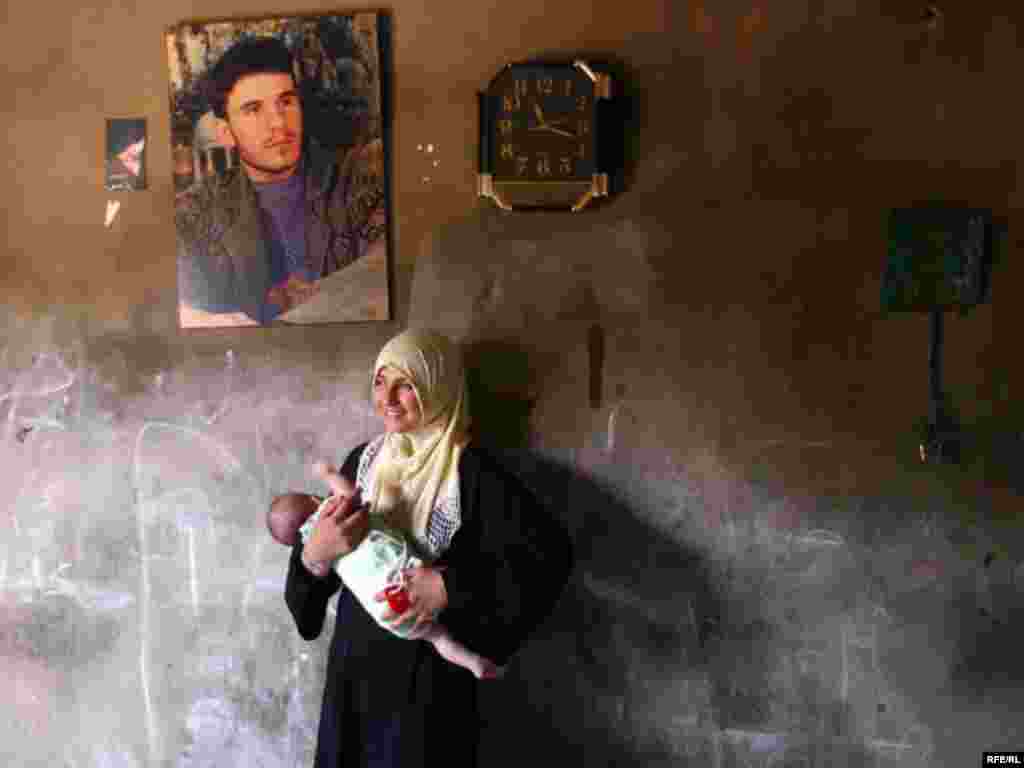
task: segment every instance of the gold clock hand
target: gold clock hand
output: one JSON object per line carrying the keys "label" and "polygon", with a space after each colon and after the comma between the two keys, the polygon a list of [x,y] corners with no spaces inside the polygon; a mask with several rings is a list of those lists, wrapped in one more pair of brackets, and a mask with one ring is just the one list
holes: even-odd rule
{"label": "gold clock hand", "polygon": [[543,125],[528,127],[527,131],[546,131],[572,138],[576,138],[576,134],[556,128],[548,123]]}

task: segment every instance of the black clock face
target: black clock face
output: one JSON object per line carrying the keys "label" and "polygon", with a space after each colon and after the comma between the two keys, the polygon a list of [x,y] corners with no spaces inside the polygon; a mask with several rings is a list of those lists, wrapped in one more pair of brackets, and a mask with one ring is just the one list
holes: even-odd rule
{"label": "black clock face", "polygon": [[489,91],[491,122],[491,166],[495,177],[510,180],[535,181],[573,181],[590,180],[596,169],[595,87],[585,73],[572,66],[514,66],[507,69],[493,82]]}

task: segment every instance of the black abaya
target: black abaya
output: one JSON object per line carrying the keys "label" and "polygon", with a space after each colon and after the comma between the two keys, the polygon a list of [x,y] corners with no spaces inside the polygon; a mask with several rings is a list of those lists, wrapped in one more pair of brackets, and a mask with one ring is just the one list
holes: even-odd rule
{"label": "black abaya", "polygon": [[[292,552],[286,587],[286,601],[302,637],[310,641],[321,633],[329,598],[340,590],[334,636],[330,648],[319,728],[315,768],[474,768],[479,737],[476,679],[467,671],[442,659],[427,641],[401,639],[379,627],[332,570],[322,581],[315,578],[302,566],[300,543]],[[463,453],[459,465],[462,524],[435,565],[441,565],[449,604],[437,619],[464,645],[503,666],[535,627],[548,615],[566,582],[572,563],[572,547],[567,533],[517,480],[506,472],[488,454],[471,444]],[[365,443],[350,454],[340,471],[353,482]]]}

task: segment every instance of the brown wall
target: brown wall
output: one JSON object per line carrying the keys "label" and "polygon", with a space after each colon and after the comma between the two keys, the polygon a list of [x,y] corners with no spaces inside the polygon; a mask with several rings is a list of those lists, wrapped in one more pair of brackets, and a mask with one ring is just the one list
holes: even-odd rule
{"label": "brown wall", "polygon": [[[393,213],[394,323],[181,334],[175,330],[174,254],[163,28],[180,20],[281,12],[275,3],[91,3],[64,10],[32,3],[9,4],[2,27],[8,172],[1,186],[7,245],[0,287],[5,312],[0,341],[11,370],[42,348],[62,349],[112,378],[122,393],[140,393],[157,369],[198,370],[230,349],[279,371],[294,368],[300,389],[359,379],[382,342],[407,322],[434,325],[468,342],[506,350],[488,380],[494,392],[529,402],[533,447],[626,499],[603,507],[581,489],[566,517],[580,532],[585,553],[599,552],[590,516],[621,514],[651,526],[622,539],[643,549],[661,535],[721,553],[716,522],[773,519],[776,527],[832,528],[867,537],[856,549],[868,561],[887,546],[868,534],[932,515],[941,521],[950,593],[924,595],[933,632],[949,619],[952,594],[973,590],[981,556],[994,548],[1013,566],[1020,562],[1020,441],[997,456],[973,456],[962,470],[917,468],[913,421],[926,414],[928,324],[925,315],[882,316],[878,304],[889,208],[941,197],[989,208],[1008,221],[1009,235],[988,306],[946,321],[946,381],[964,420],[985,434],[1024,431],[1015,291],[1024,276],[1018,255],[1020,110],[1015,107],[1021,14],[977,4],[945,4],[934,28],[921,21],[921,2],[657,2],[483,2],[398,2],[390,9],[394,30]],[[581,214],[503,214],[475,200],[476,96],[503,63],[535,54],[565,51],[610,54],[626,71],[628,190],[608,204]],[[588,638],[579,624],[560,630],[609,654],[592,663],[622,675],[599,684],[582,651],[573,663],[610,726],[647,745],[657,725],[680,741],[675,703],[694,698],[671,687],[699,665],[658,655],[655,640],[633,638],[637,613],[672,605],[648,580],[630,581],[623,570],[589,570],[584,559],[582,589],[597,606],[598,635]],[[125,194],[114,227],[104,230],[103,126],[111,116],[148,117],[148,191]],[[890,707],[925,722],[937,743],[956,707],[929,688],[934,669],[913,667],[905,680],[890,665],[878,674]],[[605,341],[601,404],[591,408],[588,335],[597,326]],[[726,693],[716,727],[756,727]],[[739,602],[767,603],[727,575],[719,586]],[[811,609],[797,637],[807,641],[825,621]],[[909,593],[882,579],[890,612]],[[754,504],[722,501],[738,488],[762,494]],[[861,564],[852,596],[875,594]],[[848,707],[842,717],[857,734],[866,718]],[[940,678],[953,680],[954,652],[939,661]],[[903,629],[889,645],[927,642]],[[1000,719],[977,717],[997,740]],[[970,629],[955,648],[977,647]],[[334,10],[336,4],[314,3],[301,10]],[[891,566],[902,574],[918,554]],[[721,644],[719,662],[739,650]],[[755,675],[748,688],[775,684]],[[962,749],[984,749],[980,735]],[[809,711],[793,722],[817,722]]]}
{"label": "brown wall", "polygon": [[[396,321],[407,316],[410,273],[427,235],[448,221],[474,215],[475,95],[503,62],[543,51],[609,51],[629,71],[631,190],[612,205],[565,225],[562,217],[507,225],[511,236],[534,241],[552,270],[571,255],[591,272],[600,311],[638,320],[658,316],[658,326],[681,328],[684,356],[715,362],[708,375],[729,360],[772,397],[756,410],[801,431],[891,440],[923,405],[927,335],[925,317],[881,318],[877,311],[886,208],[924,197],[953,197],[1009,213],[1016,203],[1013,113],[997,95],[1010,88],[1017,27],[1006,17],[963,18],[951,8],[931,37],[909,7],[884,13],[847,3],[812,11],[798,3],[777,9],[740,6],[712,11],[693,3],[632,3],[629,12],[585,4],[485,4],[394,8],[394,245]],[[174,331],[170,166],[162,28],[184,18],[268,14],[278,7],[214,4],[201,7],[93,5],[54,20],[28,6],[11,7],[3,35],[8,57],[7,267],[3,281],[5,303],[27,323],[44,316],[81,328],[88,337],[154,332],[174,348],[234,345],[293,347],[295,334],[229,332],[182,338]],[[994,303],[948,327],[948,381],[963,390],[963,405],[1006,398],[1020,367],[1000,349],[1012,324],[994,322],[1016,270],[1012,257],[994,281]],[[124,207],[111,231],[100,226],[107,195],[102,188],[103,118],[137,114],[149,118],[149,191],[119,195]],[[614,256],[605,256],[599,236],[573,239],[572,231],[619,231]],[[344,328],[346,335],[385,337],[389,329]],[[311,338],[338,336],[333,328],[302,331]],[[416,148],[430,142],[438,148],[432,156]]]}

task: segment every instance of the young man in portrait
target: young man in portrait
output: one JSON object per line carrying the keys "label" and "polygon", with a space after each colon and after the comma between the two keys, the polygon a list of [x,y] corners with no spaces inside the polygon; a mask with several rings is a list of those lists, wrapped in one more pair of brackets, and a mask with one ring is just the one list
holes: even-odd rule
{"label": "young man in portrait", "polygon": [[366,160],[380,144],[341,160],[335,150],[321,146],[307,132],[291,52],[276,38],[247,37],[231,46],[208,73],[207,99],[216,118],[216,141],[239,159],[224,173],[208,175],[176,199],[180,315],[184,325],[266,324],[315,295],[322,279],[385,246],[385,201],[382,171]]}

